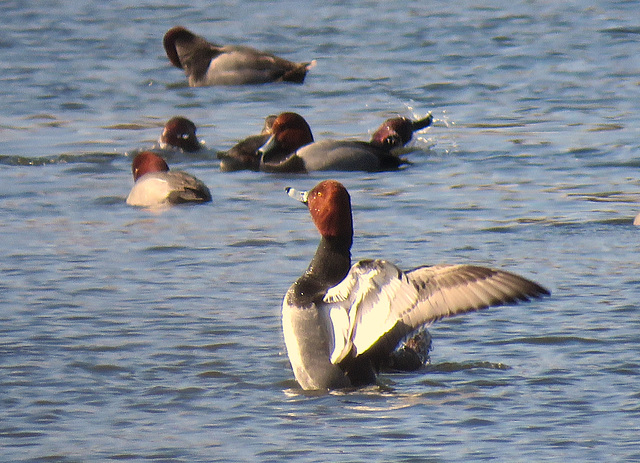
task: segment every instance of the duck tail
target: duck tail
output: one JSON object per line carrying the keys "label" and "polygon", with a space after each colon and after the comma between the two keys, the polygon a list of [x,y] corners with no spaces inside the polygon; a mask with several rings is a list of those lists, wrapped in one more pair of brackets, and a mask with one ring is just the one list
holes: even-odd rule
{"label": "duck tail", "polygon": [[303,83],[307,73],[310,69],[316,65],[316,59],[309,62],[296,64],[293,68],[289,70],[283,75],[281,80],[287,82],[299,83]]}
{"label": "duck tail", "polygon": [[433,116],[430,112],[425,118],[415,121],[412,122],[412,131],[414,132],[425,128],[431,125],[433,120]]}

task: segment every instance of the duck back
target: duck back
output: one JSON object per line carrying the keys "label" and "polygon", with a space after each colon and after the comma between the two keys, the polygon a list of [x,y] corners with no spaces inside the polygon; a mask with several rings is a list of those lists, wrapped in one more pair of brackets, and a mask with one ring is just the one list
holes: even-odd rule
{"label": "duck back", "polygon": [[308,145],[298,150],[296,154],[304,161],[304,165],[307,171],[362,171],[375,172],[385,170],[394,170],[404,163],[402,159],[390,154],[388,150],[373,145],[367,142],[357,141],[341,141],[325,140]]}

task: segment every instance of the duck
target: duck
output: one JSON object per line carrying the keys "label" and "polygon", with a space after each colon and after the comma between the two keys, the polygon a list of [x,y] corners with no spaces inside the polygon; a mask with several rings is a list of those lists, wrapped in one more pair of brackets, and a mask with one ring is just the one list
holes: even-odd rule
{"label": "duck", "polygon": [[[227,151],[219,153],[217,157],[221,160],[220,169],[224,172],[246,170],[274,172],[291,172],[298,173],[307,172],[302,160],[288,154],[287,151],[295,151],[295,147],[314,140],[309,125],[303,117],[296,113],[282,113],[278,115],[271,115],[266,118],[263,130],[259,135],[250,136]],[[430,113],[428,116],[415,122],[405,117],[398,117],[387,119],[374,133],[369,143],[380,147],[387,151],[406,145],[412,138],[413,132],[428,127],[432,121],[432,117]],[[299,140],[291,147],[281,148],[287,142],[273,142],[272,151],[268,156],[267,161],[261,163],[262,151],[259,151],[269,139],[273,132],[273,123],[279,117],[280,130],[288,130],[286,137],[291,139],[295,138]],[[346,149],[352,146],[353,141],[345,141]],[[355,142],[356,148],[361,148],[364,142]],[[298,129],[291,129],[295,125],[299,125]],[[281,129],[288,126],[290,129]]]}
{"label": "duck", "polygon": [[186,203],[203,203],[212,201],[211,193],[204,183],[195,177],[185,172],[179,171],[170,171],[166,161],[158,155],[150,151],[143,151],[135,156],[132,162],[132,171],[135,183],[127,198],[126,203],[133,206],[154,207]]}
{"label": "duck", "polygon": [[217,156],[220,161],[220,170],[223,172],[229,172],[241,170],[248,170],[259,171],[260,163],[260,159],[258,151],[271,136],[273,124],[276,119],[277,115],[268,115],[265,119],[262,131],[257,135],[252,135],[241,141],[225,152],[220,152]]}
{"label": "duck", "polygon": [[276,82],[282,82],[303,83],[309,69],[315,65],[315,61],[303,63],[296,63],[256,49],[245,46],[222,46],[211,43],[181,26],[176,26],[167,31],[163,39],[163,44],[167,55],[170,61],[174,66],[184,70],[188,78],[188,86],[195,87],[222,85],[234,85],[257,84]]}
{"label": "duck", "polygon": [[176,116],[168,120],[158,141],[161,149],[166,149],[175,148],[190,153],[194,153],[200,151],[202,146],[196,135],[197,128],[194,122],[182,116]]}
{"label": "duck", "polygon": [[308,123],[301,115],[291,112],[285,112],[278,115],[273,124],[271,136],[259,150],[260,156],[260,170],[268,172],[306,173],[314,171],[359,171],[374,172],[396,170],[409,161],[394,154],[392,150],[409,142],[414,131],[428,127],[432,121],[431,114],[418,121],[400,117],[386,120],[376,131],[369,142],[351,140],[324,140],[315,142]]}
{"label": "duck", "polygon": [[351,266],[351,249],[353,241],[353,224],[350,195],[345,187],[337,180],[324,180],[307,192],[286,188],[288,194],[306,204],[320,236],[318,248],[306,271],[288,289],[282,303],[282,326],[287,353],[297,382],[305,390],[323,390],[355,388],[376,384],[378,372],[402,338],[439,319],[500,305],[521,302],[550,295],[547,289],[535,282],[504,270],[464,264],[444,264],[418,267],[405,272],[389,261],[378,259],[363,259]]}

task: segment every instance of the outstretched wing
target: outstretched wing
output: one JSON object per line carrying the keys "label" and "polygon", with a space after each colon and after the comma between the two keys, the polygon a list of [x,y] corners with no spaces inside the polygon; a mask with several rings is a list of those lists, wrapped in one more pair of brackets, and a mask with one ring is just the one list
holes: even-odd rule
{"label": "outstretched wing", "polygon": [[354,265],[343,281],[328,291],[324,298],[332,319],[340,322],[334,324],[334,349],[331,355],[331,361],[336,364],[350,354],[358,356],[377,344],[384,343],[390,352],[403,336],[421,326],[442,318],[490,307],[548,295],[549,291],[536,283],[514,274],[489,268],[467,265],[442,265],[420,267],[405,273],[391,263],[381,260],[365,260]]}
{"label": "outstretched wing", "polygon": [[525,302],[531,299],[551,295],[548,290],[535,282],[509,272],[485,267],[468,265],[438,265],[430,267],[420,267],[407,272],[407,277],[419,291],[420,296],[416,305],[408,310],[401,312],[401,320],[412,326],[435,321],[441,318],[509,303]]}

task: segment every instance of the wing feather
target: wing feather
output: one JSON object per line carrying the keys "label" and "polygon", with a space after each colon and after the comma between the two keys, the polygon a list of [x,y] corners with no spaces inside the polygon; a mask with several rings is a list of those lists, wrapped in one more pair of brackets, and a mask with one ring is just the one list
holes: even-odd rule
{"label": "wing feather", "polygon": [[405,335],[419,327],[442,318],[499,305],[521,301],[550,294],[546,289],[534,282],[509,272],[483,267],[467,265],[441,265],[420,267],[405,273],[391,263],[381,260],[365,260],[355,264],[343,281],[329,290],[323,299],[330,311],[331,318],[336,320],[333,324],[334,345],[331,357],[332,363],[338,363],[349,355],[361,355],[383,339],[386,345],[393,346]]}
{"label": "wing feather", "polygon": [[377,266],[378,270],[372,280],[374,284],[369,287],[368,296],[362,303],[355,308],[355,312],[350,318],[355,320],[352,338],[355,356],[365,351],[377,341],[381,335],[392,329],[399,319],[392,309],[395,307],[409,307],[414,305],[418,298],[418,293],[406,278],[406,276],[390,263],[384,266]]}
{"label": "wing feather", "polygon": [[428,323],[438,319],[492,306],[523,301],[549,294],[548,290],[534,282],[509,272],[483,267],[467,265],[440,265],[431,267],[421,267],[407,273],[409,279],[419,287],[424,288],[420,293],[420,302],[409,309],[409,313],[417,312],[416,320],[423,320]]}
{"label": "wing feather", "polygon": [[[333,326],[334,345],[331,355],[332,363],[338,363],[349,355],[357,355],[365,351],[379,339],[381,335],[392,329],[399,318],[390,310],[395,306],[412,306],[417,301],[418,293],[408,280],[402,271],[392,264],[378,260],[367,260],[356,263],[342,282],[328,290],[323,300],[328,306],[329,312],[342,311],[348,318],[350,329],[346,330]],[[412,293],[406,289],[414,289]]]}
{"label": "wing feather", "polygon": [[351,348],[349,341],[352,327],[350,326],[348,312],[337,306],[329,307],[329,316],[331,323],[333,329],[328,331],[333,333],[333,347],[331,355],[331,362],[335,364],[347,356]]}

